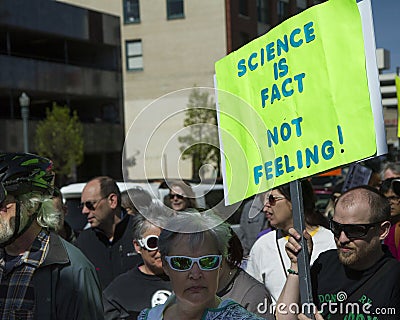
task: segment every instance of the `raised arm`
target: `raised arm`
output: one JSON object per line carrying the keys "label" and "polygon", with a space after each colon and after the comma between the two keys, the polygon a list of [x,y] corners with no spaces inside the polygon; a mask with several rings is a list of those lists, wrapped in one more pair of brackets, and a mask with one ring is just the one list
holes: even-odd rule
{"label": "raised arm", "polygon": [[[284,287],[278,300],[276,307],[276,320],[297,320],[298,313],[300,300],[299,287],[299,280],[297,258],[298,254],[302,248],[298,241],[300,240],[301,236],[295,229],[291,228],[289,231],[290,236],[285,248],[287,254],[290,259],[291,263],[290,269],[288,271],[288,276]],[[304,230],[303,234],[307,241],[308,249],[311,256],[312,250],[312,239],[308,232]]]}

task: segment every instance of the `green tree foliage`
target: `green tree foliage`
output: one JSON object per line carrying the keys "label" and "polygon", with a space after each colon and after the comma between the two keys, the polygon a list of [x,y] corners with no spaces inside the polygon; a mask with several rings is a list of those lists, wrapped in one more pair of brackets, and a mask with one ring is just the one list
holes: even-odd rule
{"label": "green tree foliage", "polygon": [[62,184],[71,173],[74,167],[77,166],[83,162],[83,152],[84,148],[83,133],[83,128],[76,111],[72,112],[67,106],[60,106],[53,102],[52,110],[46,109],[46,118],[39,122],[36,131],[35,139],[34,139],[37,152],[41,155],[46,157],[52,160],[54,165],[54,169],[56,176]]}
{"label": "green tree foliage", "polygon": [[189,129],[190,134],[184,136],[178,137],[178,140],[181,144],[180,151],[181,149],[183,159],[192,159],[192,179],[199,179],[199,169],[205,164],[211,164],[217,167],[217,174],[219,177],[220,169],[220,157],[218,137],[217,122],[215,103],[207,91],[201,92],[198,88],[194,88],[190,94],[184,121],[184,126]]}

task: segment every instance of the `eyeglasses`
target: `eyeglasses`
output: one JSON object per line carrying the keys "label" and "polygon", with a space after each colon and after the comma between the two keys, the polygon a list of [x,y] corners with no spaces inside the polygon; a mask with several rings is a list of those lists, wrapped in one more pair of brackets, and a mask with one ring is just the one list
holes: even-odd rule
{"label": "eyeglasses", "polygon": [[209,271],[217,269],[221,264],[222,259],[222,255],[207,255],[196,258],[185,256],[165,256],[165,259],[173,270],[182,272],[190,270],[193,266],[196,262],[200,269],[204,271]]}
{"label": "eyeglasses", "polygon": [[104,197],[98,200],[94,201],[87,201],[80,203],[79,207],[81,210],[86,206],[87,209],[93,211],[97,208],[94,206],[98,204],[96,203],[98,203],[102,200],[108,197],[107,195],[106,197]]}
{"label": "eyeglasses", "polygon": [[178,194],[169,194],[169,199],[171,199],[171,200],[175,198],[176,197],[177,199],[181,199],[186,198],[182,195]]}
{"label": "eyeglasses", "polygon": [[277,201],[285,199],[285,197],[281,196],[275,196],[271,194],[268,197],[267,201],[265,202],[264,206],[268,204],[271,206],[275,206]]}
{"label": "eyeglasses", "polygon": [[137,240],[139,244],[141,247],[146,249],[149,251],[154,251],[158,249],[158,243],[159,237],[155,235],[150,235],[146,237],[141,239],[139,239]]}
{"label": "eyeglasses", "polygon": [[342,231],[346,234],[347,238],[352,239],[358,239],[362,238],[366,236],[370,229],[382,223],[383,222],[378,222],[367,224],[341,224],[331,219],[329,221],[329,226],[331,231],[337,239],[338,238],[340,237]]}

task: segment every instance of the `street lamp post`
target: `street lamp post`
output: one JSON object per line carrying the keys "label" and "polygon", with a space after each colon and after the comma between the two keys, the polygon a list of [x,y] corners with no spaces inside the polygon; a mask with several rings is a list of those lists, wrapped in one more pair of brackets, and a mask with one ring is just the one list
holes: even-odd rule
{"label": "street lamp post", "polygon": [[21,108],[21,115],[23,122],[23,131],[24,151],[26,153],[28,153],[29,146],[28,135],[28,129],[29,111],[30,99],[28,95],[24,92],[23,92],[19,98],[19,100]]}

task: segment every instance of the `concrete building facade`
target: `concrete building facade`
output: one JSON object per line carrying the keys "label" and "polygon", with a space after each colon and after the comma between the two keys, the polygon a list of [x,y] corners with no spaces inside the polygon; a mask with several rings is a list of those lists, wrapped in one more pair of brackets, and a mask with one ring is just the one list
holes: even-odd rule
{"label": "concrete building facade", "polygon": [[379,48],[376,50],[377,64],[379,71],[380,91],[381,91],[384,119],[389,153],[393,153],[391,157],[399,158],[398,118],[398,106],[397,91],[395,81],[396,73],[386,73],[390,68],[391,61],[390,60],[390,52],[383,48]]}
{"label": "concrete building facade", "polygon": [[387,138],[389,148],[394,147],[399,150],[398,125],[398,105],[397,92],[395,82],[396,73],[383,73],[379,75],[379,76],[384,114],[384,118]]}
{"label": "concrete building facade", "polygon": [[77,170],[78,179],[86,180],[95,175],[106,174],[121,178],[121,152],[124,134],[123,95],[122,87],[120,22],[119,17],[108,14],[47,0],[1,0],[0,5],[0,123],[1,132],[0,150],[4,152],[22,152],[23,148],[21,110],[18,99],[23,91],[30,97],[29,116],[29,152],[35,152],[34,138],[37,122],[45,118],[47,109],[55,102],[59,105],[68,105],[72,110],[76,110],[84,128],[84,145],[85,161]]}
{"label": "concrete building facade", "polygon": [[239,0],[154,0],[150,1],[128,0],[113,1],[103,0],[59,0],[64,2],[121,16],[121,33],[123,60],[125,126],[126,138],[125,158],[136,157],[136,165],[128,168],[129,178],[135,179],[184,177],[191,178],[191,163],[187,160],[182,160],[178,138],[181,134],[190,89],[182,90],[186,88],[201,87],[213,88],[214,63],[229,53],[269,30],[283,20],[320,1],[304,0],[259,0],[255,1]]}

